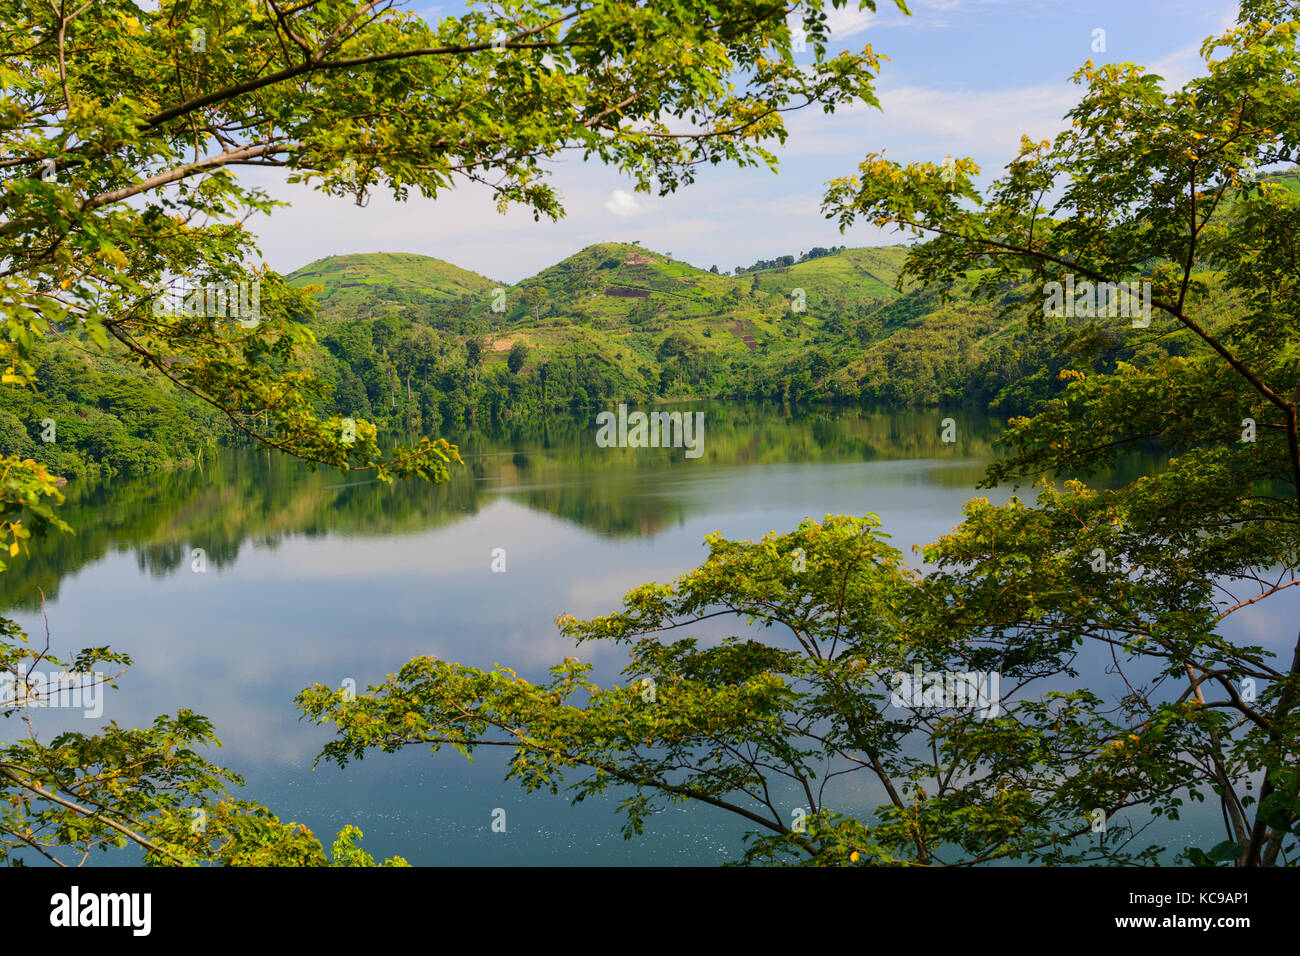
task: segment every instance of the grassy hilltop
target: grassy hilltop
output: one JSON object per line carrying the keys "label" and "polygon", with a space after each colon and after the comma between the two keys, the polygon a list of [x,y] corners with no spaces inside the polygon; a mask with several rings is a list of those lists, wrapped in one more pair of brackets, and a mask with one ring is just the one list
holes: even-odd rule
{"label": "grassy hilltop", "polygon": [[407,253],[375,253],[328,257],[309,264],[291,274],[288,284],[300,287],[310,285],[320,287],[315,299],[323,310],[345,314],[381,306],[400,306],[409,301],[439,304],[457,300],[464,296],[481,295],[499,284],[492,280],[438,259]]}

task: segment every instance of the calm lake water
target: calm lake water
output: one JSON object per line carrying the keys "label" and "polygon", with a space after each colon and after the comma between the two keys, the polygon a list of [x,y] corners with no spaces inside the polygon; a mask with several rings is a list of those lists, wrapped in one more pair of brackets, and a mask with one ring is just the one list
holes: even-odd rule
{"label": "calm lake water", "polygon": [[[225,746],[208,757],[246,776],[245,795],[310,828],[326,843],[348,822],[365,831],[364,846],[378,857],[400,854],[414,864],[716,864],[739,857],[746,825],[708,807],[675,807],[656,816],[642,837],[624,841],[614,799],[571,805],[565,798],[526,793],[504,778],[508,753],[478,753],[472,766],[453,751],[374,754],[345,768],[312,765],[329,732],[299,721],[292,699],[307,684],[378,683],[412,657],[428,654],[477,666],[499,663],[535,680],[569,654],[593,663],[597,681],[614,682],[625,661],[616,648],[570,644],[553,626],[558,613],[593,616],[615,610],[626,590],[648,581],[668,581],[700,563],[710,531],[748,540],[828,513],[877,514],[901,551],[932,540],[959,523],[962,503],[977,495],[1005,501],[1011,490],[976,491],[1000,425],[986,416],[947,411],[786,410],[710,403],[679,407],[706,411],[704,454],[692,461],[679,449],[605,449],[596,446],[594,415],[535,423],[505,434],[456,436],[466,463],[446,486],[380,484],[361,476],[318,471],[267,453],[230,453],[201,471],[70,486],[64,516],[78,532],[47,544],[0,579],[3,606],[34,636],[43,634],[39,593],[43,589],[53,646],[59,653],[104,643],[136,659],[95,722],[62,710],[38,711],[37,727],[47,741],[62,729],[88,730],[110,720],[132,727],[184,706],[212,719]],[[1175,847],[1218,843],[1216,806],[1155,829]],[[1284,605],[1276,604],[1248,620],[1243,636],[1276,649],[1289,646]],[[838,809],[849,812],[879,804],[881,794],[857,781],[834,795]],[[1108,656],[1082,665],[1082,679],[1101,678]],[[956,419],[957,442],[940,441],[941,418]],[[1133,458],[1120,478],[1160,463]],[[195,547],[206,552],[206,573],[191,570]],[[506,833],[491,830],[495,809],[506,810]],[[493,551],[504,548],[506,573],[492,572]],[[7,720],[0,731],[12,738],[20,725]]]}

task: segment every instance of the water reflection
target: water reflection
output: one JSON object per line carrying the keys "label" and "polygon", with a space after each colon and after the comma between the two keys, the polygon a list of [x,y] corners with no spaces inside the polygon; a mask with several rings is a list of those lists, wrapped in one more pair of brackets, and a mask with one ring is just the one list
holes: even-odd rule
{"label": "water reflection", "polygon": [[[699,477],[700,468],[819,462],[925,461],[925,482],[970,489],[979,478],[999,427],[995,419],[980,415],[914,410],[873,413],[840,409],[797,410],[721,403],[691,403],[676,407],[706,411],[706,435],[702,459],[686,460],[680,449],[598,448],[592,415],[552,417],[496,431],[446,436],[460,446],[466,466],[454,468],[451,482],[435,487],[411,481],[387,486],[363,473],[311,470],[305,464],[266,452],[230,452],[203,469],[68,485],[63,515],[77,534],[49,539],[0,579],[0,605],[35,610],[43,591],[47,599],[57,596],[62,578],[115,552],[132,551],[141,569],[159,578],[192,567],[194,549],[201,548],[210,569],[233,567],[244,545],[273,548],[290,535],[386,536],[426,530],[469,517],[503,497],[610,537],[649,537],[710,505],[708,499],[673,493],[673,476]],[[941,442],[939,421],[956,414],[960,419],[956,443]]]}
{"label": "water reflection", "polygon": [[[39,714],[38,727],[46,740],[65,727],[86,731],[110,719],[132,727],[184,706],[212,718],[226,746],[208,756],[248,776],[247,794],[328,838],[346,822],[361,825],[372,853],[404,855],[414,863],[716,863],[737,855],[744,826],[708,809],[678,809],[656,816],[642,839],[623,841],[609,801],[576,806],[503,783],[507,754],[481,754],[471,766],[454,754],[376,756],[344,769],[310,766],[329,732],[299,723],[291,698],[310,682],[372,684],[421,653],[480,666],[503,663],[534,679],[569,653],[594,663],[597,681],[614,681],[625,660],[617,649],[589,643],[576,650],[553,627],[557,613],[606,614],[633,585],[670,580],[704,558],[703,537],[714,530],[739,539],[792,528],[806,515],[877,512],[902,551],[952,529],[993,451],[999,423],[984,416],[934,411],[791,410],[706,403],[706,428],[703,458],[688,461],[679,449],[602,449],[595,445],[594,413],[457,436],[466,463],[446,486],[384,485],[364,475],[320,471],[265,453],[230,453],[202,471],[70,487],[64,515],[78,533],[48,541],[0,578],[4,603],[30,632],[39,632],[42,590],[57,651],[107,643],[137,660],[94,723],[56,710]],[[838,795],[845,812],[873,806],[881,795],[864,786]],[[491,832],[491,813],[498,806],[509,813],[507,834]],[[957,419],[957,442],[940,441],[943,417]],[[1101,675],[1107,660],[1083,666],[1085,681]],[[192,552],[202,548],[207,572],[192,572]],[[494,550],[504,553],[505,573],[491,571]],[[1123,467],[1150,470],[1160,463],[1152,457]],[[1010,491],[977,492],[1002,501]]]}

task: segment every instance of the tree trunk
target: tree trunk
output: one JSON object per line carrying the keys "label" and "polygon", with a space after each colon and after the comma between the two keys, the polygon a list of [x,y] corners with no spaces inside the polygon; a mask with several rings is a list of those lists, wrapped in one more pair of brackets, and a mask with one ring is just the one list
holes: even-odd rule
{"label": "tree trunk", "polygon": [[[1272,833],[1258,812],[1264,801],[1276,791],[1275,774],[1266,771],[1260,790],[1250,842],[1238,864],[1250,867],[1260,865],[1266,858],[1270,863],[1275,859],[1286,830]],[[1287,716],[1296,702],[1295,683],[1285,688],[1272,715],[1274,726],[1283,724]],[[1293,654],[1293,659],[1288,675],[1294,679],[1300,672],[1300,638],[1298,638]],[[1284,746],[1276,730],[1272,730],[1269,735]],[[1265,857],[1261,860],[1261,852],[1267,839],[1268,847]],[[1272,846],[1275,841],[1278,847]]]}

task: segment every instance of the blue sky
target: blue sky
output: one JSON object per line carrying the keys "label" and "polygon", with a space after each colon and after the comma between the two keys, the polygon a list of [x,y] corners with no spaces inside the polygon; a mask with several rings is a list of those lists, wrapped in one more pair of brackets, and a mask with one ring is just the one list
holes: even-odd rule
{"label": "blue sky", "polygon": [[[765,169],[705,168],[692,186],[667,199],[633,193],[631,183],[606,167],[572,158],[555,164],[553,182],[560,189],[568,215],[558,223],[536,222],[522,209],[499,215],[483,187],[465,186],[430,201],[416,196],[403,204],[375,194],[366,208],[270,177],[258,176],[274,197],[293,203],[267,218],[259,215],[249,223],[271,267],[286,273],[322,256],[366,252],[412,252],[441,258],[499,280],[513,283],[597,241],[634,241],[699,266],[726,269],[822,245],[876,245],[900,240],[872,226],[857,226],[843,234],[819,212],[825,181],[854,171],[865,153],[881,150],[898,161],[941,161],[945,155],[971,156],[992,176],[1013,156],[1022,133],[1040,139],[1056,132],[1081,91],[1068,78],[1084,62],[1137,62],[1178,85],[1203,71],[1198,49],[1203,39],[1232,25],[1236,0],[913,0],[910,18],[882,0],[875,15],[853,9],[834,13],[835,48],[859,49],[867,43],[887,57],[876,87],[883,111],[863,106],[829,115],[808,110],[785,117],[791,133],[777,175]],[[418,2],[407,6],[429,19],[456,13],[455,6],[431,7]],[[1093,52],[1094,30],[1105,30],[1105,52]]]}

